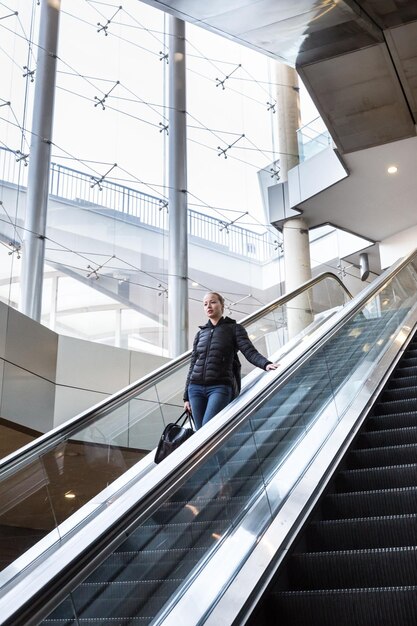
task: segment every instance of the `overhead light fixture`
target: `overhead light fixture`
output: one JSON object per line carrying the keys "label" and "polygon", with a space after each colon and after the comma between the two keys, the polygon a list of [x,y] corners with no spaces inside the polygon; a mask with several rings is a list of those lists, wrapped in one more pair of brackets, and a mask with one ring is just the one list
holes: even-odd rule
{"label": "overhead light fixture", "polygon": [[73,499],[77,497],[76,496],[74,492],[70,491],[65,493],[65,498],[69,499]]}
{"label": "overhead light fixture", "polygon": [[397,173],[398,169],[397,167],[398,166],[392,165],[387,168],[387,172],[390,174],[394,174]]}

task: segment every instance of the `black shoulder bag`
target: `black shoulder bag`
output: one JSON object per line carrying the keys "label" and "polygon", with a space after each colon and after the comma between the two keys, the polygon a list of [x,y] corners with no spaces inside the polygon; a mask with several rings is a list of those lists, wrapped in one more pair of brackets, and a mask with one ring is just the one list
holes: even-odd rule
{"label": "black shoulder bag", "polygon": [[188,413],[185,410],[174,423],[170,423],[165,427],[158,444],[154,459],[155,463],[159,463],[191,436],[194,432],[194,429],[189,427],[185,427],[185,423],[189,420],[191,425],[193,425],[192,416]]}

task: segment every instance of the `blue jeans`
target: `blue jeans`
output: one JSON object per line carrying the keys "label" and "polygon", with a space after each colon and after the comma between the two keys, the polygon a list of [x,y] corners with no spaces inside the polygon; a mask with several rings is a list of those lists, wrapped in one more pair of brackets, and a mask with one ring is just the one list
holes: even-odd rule
{"label": "blue jeans", "polygon": [[192,413],[196,429],[200,428],[232,401],[233,394],[232,386],[227,385],[212,385],[208,386],[197,384],[190,384],[188,388],[189,401],[191,405]]}

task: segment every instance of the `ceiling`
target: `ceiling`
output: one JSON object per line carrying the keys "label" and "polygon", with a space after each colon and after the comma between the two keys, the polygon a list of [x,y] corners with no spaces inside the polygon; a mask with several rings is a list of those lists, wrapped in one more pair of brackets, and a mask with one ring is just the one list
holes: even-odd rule
{"label": "ceiling", "polygon": [[274,58],[296,67],[340,151],[345,153],[416,135],[417,107],[417,0],[265,0],[207,0],[203,3],[192,0],[145,0],[150,4],[193,24],[203,27]]}
{"label": "ceiling", "polygon": [[[310,228],[319,226],[327,222],[373,241],[381,241],[393,235],[416,225],[417,211],[417,137],[414,137],[343,155],[342,159],[349,175],[341,181],[298,205]],[[397,166],[398,171],[394,174],[387,173],[388,166]]]}
{"label": "ceiling", "polygon": [[[327,127],[349,174],[348,178],[298,206],[311,226],[329,223],[375,241],[380,241],[416,223],[417,175],[417,0],[227,0],[207,0],[203,3],[192,0],[144,0],[149,4],[184,20],[212,31],[296,68]],[[397,164],[399,174],[389,177],[386,172],[386,165]]]}

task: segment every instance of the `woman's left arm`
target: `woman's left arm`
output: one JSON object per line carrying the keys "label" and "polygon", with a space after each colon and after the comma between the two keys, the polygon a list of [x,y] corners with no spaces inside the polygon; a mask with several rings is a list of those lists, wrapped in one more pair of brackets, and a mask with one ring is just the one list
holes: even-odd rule
{"label": "woman's left arm", "polygon": [[236,324],[236,339],[237,347],[249,362],[258,367],[267,371],[273,370],[277,369],[278,365],[273,363],[265,357],[259,353],[249,338],[246,329],[240,324]]}

